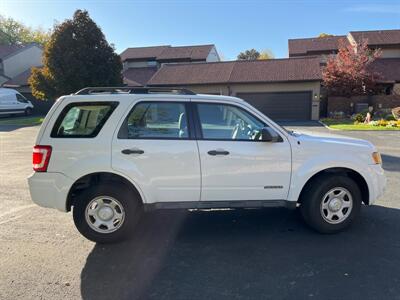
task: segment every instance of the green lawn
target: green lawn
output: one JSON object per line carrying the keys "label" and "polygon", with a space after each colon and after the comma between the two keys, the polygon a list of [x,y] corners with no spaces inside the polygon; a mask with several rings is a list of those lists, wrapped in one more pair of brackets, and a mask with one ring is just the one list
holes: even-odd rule
{"label": "green lawn", "polygon": [[400,130],[400,127],[389,127],[391,128],[380,126],[374,126],[366,124],[361,124],[355,125],[353,120],[345,119],[341,120],[337,119],[321,119],[320,121],[324,124],[328,126],[329,128],[341,130],[370,130],[379,131],[396,130]]}
{"label": "green lawn", "polygon": [[40,116],[32,116],[28,117],[18,117],[4,118],[0,118],[0,125],[10,125],[23,126],[27,126],[40,125],[43,121],[44,117]]}

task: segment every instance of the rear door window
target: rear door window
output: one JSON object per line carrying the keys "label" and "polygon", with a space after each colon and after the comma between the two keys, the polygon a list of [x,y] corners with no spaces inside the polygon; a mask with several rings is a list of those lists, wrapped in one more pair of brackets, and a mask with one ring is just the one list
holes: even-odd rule
{"label": "rear door window", "polygon": [[91,138],[97,136],[105,123],[119,103],[117,102],[81,102],[79,103],[72,103],[67,105],[63,110],[56,122],[51,134],[51,137],[60,138]]}
{"label": "rear door window", "polygon": [[141,102],[136,105],[130,113],[119,134],[119,138],[138,139],[188,139],[189,137],[188,123],[185,103],[181,102]]}

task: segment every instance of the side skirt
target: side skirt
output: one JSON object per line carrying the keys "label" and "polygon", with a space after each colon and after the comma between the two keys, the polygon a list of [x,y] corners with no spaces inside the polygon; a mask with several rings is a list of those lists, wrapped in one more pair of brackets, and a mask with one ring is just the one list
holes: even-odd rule
{"label": "side skirt", "polygon": [[244,201],[194,201],[184,202],[186,201],[178,202],[160,202],[148,204],[144,204],[144,208],[146,211],[158,209],[202,209],[225,208],[252,208],[275,207],[284,207],[290,209],[295,209],[297,205],[297,202],[284,200],[246,200]]}

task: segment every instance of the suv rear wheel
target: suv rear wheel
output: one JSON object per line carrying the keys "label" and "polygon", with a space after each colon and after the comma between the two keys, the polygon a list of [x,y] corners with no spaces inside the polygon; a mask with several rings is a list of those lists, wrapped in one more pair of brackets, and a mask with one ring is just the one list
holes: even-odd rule
{"label": "suv rear wheel", "polygon": [[359,187],[351,178],[340,175],[326,175],[318,178],[313,181],[308,189],[303,195],[300,208],[303,218],[308,225],[320,233],[333,233],[338,232],[348,227],[358,215],[361,207],[361,193]]}
{"label": "suv rear wheel", "polygon": [[75,224],[80,233],[90,240],[100,243],[111,243],[121,241],[127,237],[139,219],[142,211],[142,204],[138,195],[132,192],[123,185],[113,183],[107,183],[89,188],[83,191],[75,201],[73,209],[73,216]]}

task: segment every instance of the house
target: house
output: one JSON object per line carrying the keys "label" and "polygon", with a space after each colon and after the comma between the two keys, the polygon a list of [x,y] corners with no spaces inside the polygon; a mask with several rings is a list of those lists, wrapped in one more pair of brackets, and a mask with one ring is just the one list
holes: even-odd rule
{"label": "house", "polygon": [[381,58],[400,58],[400,30],[379,30],[377,31],[351,31],[347,36],[347,38],[351,44],[358,43],[362,41],[362,40],[366,40],[367,44],[370,49],[381,49]]}
{"label": "house", "polygon": [[359,43],[364,40],[367,42],[367,46],[371,49],[382,49],[381,58],[400,58],[400,30],[378,30],[374,31],[352,31],[345,35],[309,38],[293,39],[288,40],[289,57],[324,55],[336,54],[338,50],[341,41],[345,44],[349,44],[354,45],[355,43]]}
{"label": "house", "polygon": [[322,70],[325,65],[328,56],[336,54],[341,43],[353,45],[363,39],[367,40],[367,44],[371,49],[382,48],[382,58],[375,61],[371,67],[382,75],[381,82],[388,87],[388,93],[400,93],[400,30],[384,30],[380,31],[353,31],[345,35],[314,38],[289,39],[289,58],[251,61],[236,61],[220,62],[214,45],[177,47],[165,46],[137,48],[130,48],[122,52],[121,57],[124,64],[124,80],[126,84],[137,86],[147,85],[152,86],[174,86],[185,87],[199,93],[230,95],[239,97],[247,101],[273,119],[278,120],[318,120],[327,107],[326,97],[321,96]]}
{"label": "house", "polygon": [[347,37],[343,35],[338,36],[334,36],[320,37],[311,38],[291,39],[288,40],[289,57],[301,57],[306,56],[325,55],[337,54],[340,42],[341,41],[345,42],[343,43],[348,43]]}
{"label": "house", "polygon": [[32,43],[25,45],[0,45],[0,86],[14,88],[22,92],[30,92],[28,81],[32,67],[42,66],[42,56],[43,50],[38,44]]}
{"label": "house", "polygon": [[288,43],[289,49],[289,57],[298,57],[313,56],[317,55],[321,57],[321,63],[326,62],[327,56],[338,53],[339,44],[342,43],[349,45],[354,45],[366,40],[367,46],[372,50],[381,49],[381,57],[371,64],[371,71],[378,72],[381,76],[380,81],[386,88],[388,94],[396,94],[400,95],[400,30],[376,30],[374,31],[351,31],[346,35],[296,39],[289,39]]}
{"label": "house", "polygon": [[176,47],[170,46],[162,46],[135,48],[129,48],[121,53],[121,59],[123,63],[123,71],[124,83],[131,86],[175,86],[186,87],[198,93],[229,95],[235,95],[248,101],[275,119],[292,119],[303,120],[318,119],[319,115],[318,99],[319,99],[321,74],[320,70],[319,59],[311,58],[265,60],[266,61],[234,61],[222,62],[214,45],[197,45]]}
{"label": "house", "polygon": [[148,81],[147,86],[177,86],[186,87],[198,93],[216,94],[237,96],[245,100],[275,120],[319,120],[319,105],[321,73],[319,56],[294,58],[248,61],[236,61],[188,64],[166,64]]}
{"label": "house", "polygon": [[123,65],[123,71],[124,83],[131,86],[140,86],[145,85],[150,78],[156,73],[159,68],[168,63],[190,63],[213,62],[220,61],[220,58],[214,45],[175,46],[166,45],[164,46],[143,47],[133,48],[128,48],[120,54]]}

